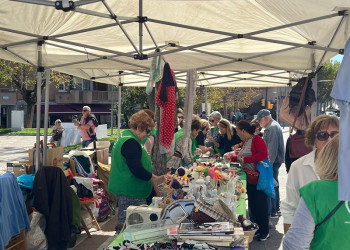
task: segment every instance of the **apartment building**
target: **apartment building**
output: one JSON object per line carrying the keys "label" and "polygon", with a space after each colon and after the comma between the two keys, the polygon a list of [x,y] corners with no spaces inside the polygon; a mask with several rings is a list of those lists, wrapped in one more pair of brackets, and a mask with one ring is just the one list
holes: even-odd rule
{"label": "apartment building", "polygon": [[[101,124],[106,123],[109,128],[111,121],[111,103],[117,103],[118,99],[118,88],[115,88],[111,85],[78,78],[73,78],[71,83],[61,84],[50,84],[49,99],[49,125],[53,125],[56,119],[60,119],[64,122],[70,122],[73,115],[81,116],[82,106],[87,105],[91,107],[92,111],[96,116]],[[0,126],[3,128],[7,128],[11,127],[11,114],[12,110],[23,110],[25,115],[28,113],[27,109],[27,105],[20,94],[17,93],[15,89],[2,87],[0,90]],[[42,93],[42,98],[41,113],[44,114],[45,102],[45,88]],[[35,127],[36,121],[36,108],[35,106],[34,114],[33,127]],[[44,127],[44,117],[42,114],[41,119],[41,127]]]}

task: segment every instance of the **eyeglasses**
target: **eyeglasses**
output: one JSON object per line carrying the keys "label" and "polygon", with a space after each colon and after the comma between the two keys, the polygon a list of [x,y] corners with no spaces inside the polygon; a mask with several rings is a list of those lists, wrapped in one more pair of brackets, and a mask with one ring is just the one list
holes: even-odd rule
{"label": "eyeglasses", "polygon": [[82,112],[86,112],[90,110],[82,110]]}
{"label": "eyeglasses", "polygon": [[176,118],[180,119],[184,119],[184,116],[179,116]]}
{"label": "eyeglasses", "polygon": [[319,132],[316,134],[316,138],[320,141],[324,141],[328,140],[329,137],[333,138],[335,136],[340,132],[334,131],[329,134],[328,132]]}
{"label": "eyeglasses", "polygon": [[208,120],[211,122],[215,122],[215,120]]}

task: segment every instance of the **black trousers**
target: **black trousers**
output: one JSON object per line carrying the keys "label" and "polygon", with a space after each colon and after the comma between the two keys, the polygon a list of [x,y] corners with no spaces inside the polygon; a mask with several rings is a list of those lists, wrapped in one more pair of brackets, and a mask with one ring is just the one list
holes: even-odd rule
{"label": "black trousers", "polygon": [[269,232],[268,217],[268,198],[266,194],[261,190],[256,189],[257,185],[255,185],[247,183],[248,205],[254,219],[254,222],[258,224],[259,228],[258,232],[263,235],[264,234],[268,234]]}

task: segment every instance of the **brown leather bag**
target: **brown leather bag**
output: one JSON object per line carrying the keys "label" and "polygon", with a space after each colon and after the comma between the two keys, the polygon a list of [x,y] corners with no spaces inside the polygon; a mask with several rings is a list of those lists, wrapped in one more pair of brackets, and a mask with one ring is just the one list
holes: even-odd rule
{"label": "brown leather bag", "polygon": [[[313,149],[305,145],[305,135],[303,134],[299,134],[295,133],[297,134],[290,135],[289,140],[290,138],[289,152],[290,158],[298,158],[303,156],[311,152],[312,150]],[[306,113],[306,109],[308,106],[305,107],[304,103],[306,90],[309,77],[307,77],[304,84],[301,97],[298,105],[296,114],[299,114],[300,111],[302,106],[306,108],[303,114],[294,118],[294,121],[292,125],[291,132],[294,128],[298,128],[296,126],[298,120],[300,121],[301,116],[302,118],[303,116],[307,125],[306,127],[311,123],[311,107],[309,107],[310,115],[309,113],[310,121],[308,121],[308,118]],[[301,130],[305,130],[307,128],[303,129],[299,129]]]}
{"label": "brown leather bag", "polygon": [[309,153],[313,150],[313,148],[306,145],[305,144],[305,135],[303,134],[292,134],[288,139],[287,143],[289,143],[289,154],[290,158],[299,158]]}
{"label": "brown leather bag", "polygon": [[279,120],[280,120],[286,123],[291,126],[292,126],[295,120],[295,123],[294,128],[298,129],[299,130],[305,130],[311,123],[311,107],[307,106],[306,105],[305,110],[303,114],[296,118],[293,113],[290,112],[289,103],[289,97],[285,97],[287,98],[284,98],[281,106],[279,116]]}

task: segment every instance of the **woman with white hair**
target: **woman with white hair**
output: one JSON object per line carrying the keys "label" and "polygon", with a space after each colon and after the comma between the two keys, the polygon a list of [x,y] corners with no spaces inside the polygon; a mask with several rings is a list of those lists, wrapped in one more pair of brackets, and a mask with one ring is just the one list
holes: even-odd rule
{"label": "woman with white hair", "polygon": [[323,147],[315,163],[316,171],[321,179],[309,183],[300,189],[301,199],[297,208],[293,222],[284,239],[283,244],[284,249],[349,249],[348,243],[350,232],[350,216],[349,201],[338,201],[338,163],[339,141],[339,135],[337,135]]}
{"label": "woman with white hair", "polygon": [[60,119],[58,119],[55,121],[55,125],[52,128],[51,136],[50,142],[54,143],[57,146],[61,146],[61,142],[64,129],[64,128]]}
{"label": "woman with white hair", "polygon": [[[214,149],[216,153],[220,153],[220,150],[215,146],[214,142],[218,142],[220,134],[219,131],[218,125],[222,117],[221,113],[218,111],[213,111],[209,116],[209,122],[211,125],[211,127],[207,134],[207,139],[206,146],[214,148]],[[222,150],[221,150],[222,152],[224,151]]]}

